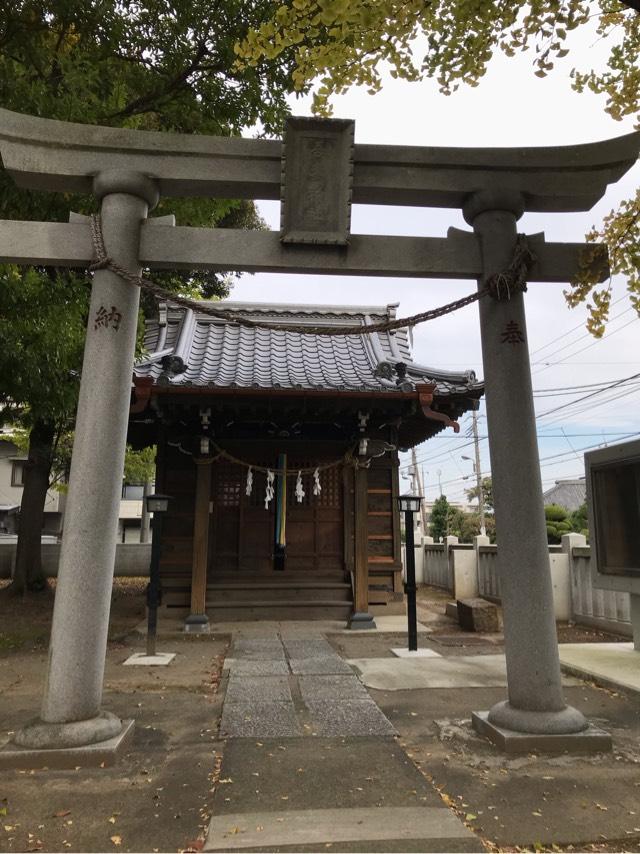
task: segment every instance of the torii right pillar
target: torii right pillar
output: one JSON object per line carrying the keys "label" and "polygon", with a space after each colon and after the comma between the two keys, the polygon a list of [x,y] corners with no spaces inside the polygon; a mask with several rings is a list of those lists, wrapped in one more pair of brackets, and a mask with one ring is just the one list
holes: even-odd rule
{"label": "torii right pillar", "polygon": [[[473,727],[507,752],[552,751],[595,752],[612,748],[610,735],[590,725],[581,712],[565,703],[562,688],[539,460],[523,293],[519,291],[504,300],[486,296],[479,304],[492,479],[498,546],[497,555],[503,613],[508,691],[508,699],[493,706],[488,712],[473,712]],[[484,275],[478,286],[483,288],[489,277],[510,267],[517,240],[516,222],[525,209],[520,193],[486,190],[469,197],[463,214],[480,240]]]}

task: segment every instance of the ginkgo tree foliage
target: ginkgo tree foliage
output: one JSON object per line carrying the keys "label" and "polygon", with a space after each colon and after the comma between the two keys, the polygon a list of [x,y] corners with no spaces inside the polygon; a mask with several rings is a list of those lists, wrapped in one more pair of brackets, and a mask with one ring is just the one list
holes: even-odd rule
{"label": "ginkgo tree foliage", "polygon": [[[571,32],[595,20],[599,38],[610,47],[604,69],[573,69],[570,83],[579,93],[587,89],[604,97],[604,110],[615,120],[634,115],[640,128],[640,2],[636,0],[536,0],[508,3],[497,0],[283,0],[271,19],[254,28],[236,46],[239,67],[253,67],[266,58],[275,59],[294,48],[295,54],[294,84],[301,91],[313,86],[313,112],[330,116],[332,98],[355,86],[364,86],[373,95],[381,89],[384,73],[410,82],[433,77],[442,93],[450,95],[462,85],[477,86],[496,52],[510,56],[530,50],[533,74],[543,78],[554,71],[554,61],[569,54]],[[624,202],[587,235],[588,241],[605,241],[609,248],[611,272],[626,275],[631,303],[640,314],[640,191]],[[609,314],[611,285],[597,286],[598,271],[586,261],[565,296],[571,307],[590,300],[588,328],[597,337],[602,337]]]}

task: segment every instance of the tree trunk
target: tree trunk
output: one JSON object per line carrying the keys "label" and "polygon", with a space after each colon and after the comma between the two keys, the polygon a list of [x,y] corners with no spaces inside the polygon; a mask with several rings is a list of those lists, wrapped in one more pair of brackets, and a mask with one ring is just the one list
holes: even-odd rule
{"label": "tree trunk", "polygon": [[13,593],[24,594],[28,591],[42,590],[46,584],[41,561],[41,539],[44,517],[44,508],[51,469],[55,429],[53,424],[38,420],[32,429],[30,435],[28,459],[24,471],[24,486],[21,506],[15,568],[11,589]]}

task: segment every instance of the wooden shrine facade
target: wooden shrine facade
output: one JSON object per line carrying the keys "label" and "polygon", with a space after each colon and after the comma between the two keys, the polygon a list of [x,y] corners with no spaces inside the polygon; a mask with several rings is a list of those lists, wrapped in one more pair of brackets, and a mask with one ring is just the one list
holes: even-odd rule
{"label": "wooden shrine facade", "polygon": [[[157,490],[174,498],[164,524],[161,570],[165,605],[190,610],[190,618],[207,615],[218,620],[245,618],[347,618],[354,610],[372,613],[400,613],[404,610],[400,542],[398,453],[448,427],[457,429],[456,418],[476,405],[483,388],[471,372],[450,373],[419,366],[412,362],[406,330],[329,338],[304,334],[305,324],[367,324],[394,318],[395,307],[340,307],[251,305],[228,302],[220,306],[271,322],[300,323],[301,332],[248,328],[183,309],[170,309],[164,324],[149,322],[146,343],[149,355],[136,366],[129,438],[136,445],[158,443]],[[268,501],[269,471],[273,472],[273,497]]]}

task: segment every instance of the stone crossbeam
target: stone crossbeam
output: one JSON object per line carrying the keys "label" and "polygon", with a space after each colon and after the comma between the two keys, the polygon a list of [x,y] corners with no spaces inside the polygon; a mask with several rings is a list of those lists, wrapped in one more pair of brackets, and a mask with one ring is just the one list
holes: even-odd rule
{"label": "stone crossbeam", "polygon": [[[4,166],[19,186],[39,190],[91,193],[93,176],[105,169],[140,172],[156,180],[161,196],[198,196],[232,198],[280,199],[282,141],[162,133],[77,124],[29,116],[2,109],[0,113],[0,150]],[[531,148],[461,148],[360,145],[354,146],[353,203],[460,208],[471,194],[498,187],[521,193],[526,211],[588,211],[603,194],[607,185],[619,179],[636,160],[640,149],[640,132],[600,142],[570,146]]]}
{"label": "stone crossbeam", "polygon": [[[271,232],[153,225],[151,219],[141,227],[140,262],[143,267],[153,269],[206,269],[225,271],[269,272],[426,278],[476,279],[482,275],[482,261],[478,239],[473,233],[451,228],[446,238],[351,235],[349,247],[283,246],[277,232]],[[87,268],[95,256],[88,222],[56,223],[0,220],[0,262],[39,266],[46,265]],[[529,236],[529,245],[537,258],[529,277],[531,281],[550,282],[566,282],[572,279],[579,267],[581,252],[599,248],[581,243],[545,243],[544,233]],[[608,275],[603,248],[602,278]]]}

